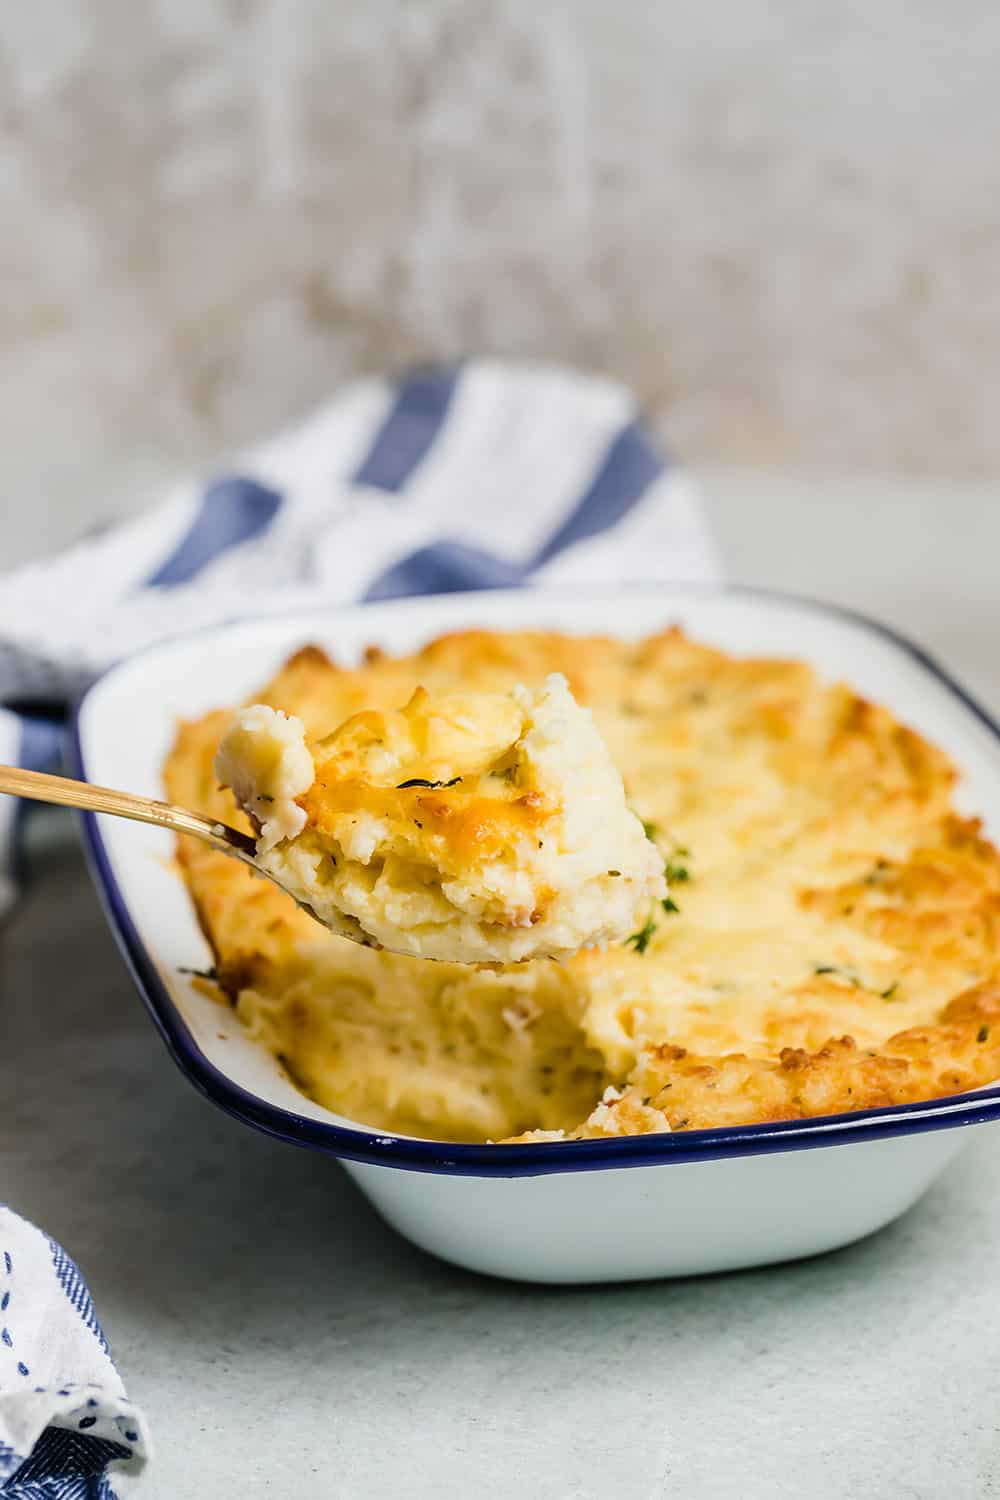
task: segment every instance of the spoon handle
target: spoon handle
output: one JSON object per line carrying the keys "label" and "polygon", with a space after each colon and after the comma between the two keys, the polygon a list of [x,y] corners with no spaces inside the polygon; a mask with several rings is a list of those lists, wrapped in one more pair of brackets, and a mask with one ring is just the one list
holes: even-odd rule
{"label": "spoon handle", "polygon": [[0,792],[25,798],[118,816],[162,827],[199,838],[226,852],[253,857],[257,845],[252,837],[228,826],[185,809],[164,802],[53,775],[0,764]]}

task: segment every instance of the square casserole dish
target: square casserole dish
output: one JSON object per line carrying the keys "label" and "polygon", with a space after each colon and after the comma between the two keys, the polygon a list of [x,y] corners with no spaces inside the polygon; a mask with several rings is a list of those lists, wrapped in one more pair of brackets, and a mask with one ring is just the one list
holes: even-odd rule
{"label": "square casserole dish", "polygon": [[[179,1068],[211,1101],[239,1119],[285,1141],[337,1157],[389,1223],[424,1249],[476,1271],[526,1280],[576,1282],[697,1274],[772,1262],[832,1249],[881,1228],[912,1205],[964,1144],[960,1127],[1000,1119],[1000,1085],[930,1102],[805,1120],[627,1138],[508,1146],[459,1145],[384,1133],[333,1114],[297,1093],[268,1051],[245,1035],[234,1013],[198,992],[183,971],[209,965],[212,957],[172,858],[172,837],[162,830],[88,813],[83,822],[91,867],[109,923],[151,1016]],[[1000,837],[1000,727],[927,654],[887,629],[858,615],[810,601],[750,590],[678,588],[566,595],[528,590],[452,595],[231,623],[161,644],[113,667],[87,692],[76,714],[73,752],[79,777],[155,797],[162,796],[161,771],[178,719],[247,698],[299,646],[314,641],[340,660],[353,660],[368,643],[407,653],[442,631],[476,627],[642,636],[679,622],[694,637],[733,653],[796,656],[887,706],[951,755],[961,770],[960,809],[983,817],[990,836]]]}

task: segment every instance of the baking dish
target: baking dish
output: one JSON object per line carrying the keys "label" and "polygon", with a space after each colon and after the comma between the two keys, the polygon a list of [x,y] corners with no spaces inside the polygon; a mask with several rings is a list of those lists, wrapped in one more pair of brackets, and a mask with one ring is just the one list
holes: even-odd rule
{"label": "baking dish", "polygon": [[[152,828],[87,814],[83,822],[91,865],[111,927],[156,1024],[180,1068],[216,1105],[276,1137],[339,1157],[386,1219],[422,1247],[472,1269],[522,1279],[567,1282],[682,1275],[765,1263],[834,1248],[883,1226],[914,1202],[962,1145],[961,1126],[1000,1119],[1000,1085],[937,1101],[816,1119],[628,1138],[511,1146],[457,1145],[381,1133],[336,1116],[297,1093],[268,1052],[245,1036],[233,1012],[199,992],[186,972],[212,962],[187,894],[171,862],[171,836]],[[871,620],[821,604],[752,590],[679,588],[567,595],[529,590],[453,595],[236,622],[162,644],[112,667],[86,694],[76,714],[73,752],[80,777],[156,796],[176,720],[247,696],[298,646],[313,641],[345,660],[370,643],[405,652],[444,630],[477,626],[643,635],[677,621],[696,637],[735,653],[789,655],[808,660],[827,677],[843,677],[946,749],[964,772],[960,806],[983,816],[994,839],[1000,831],[1000,727],[922,651]]]}

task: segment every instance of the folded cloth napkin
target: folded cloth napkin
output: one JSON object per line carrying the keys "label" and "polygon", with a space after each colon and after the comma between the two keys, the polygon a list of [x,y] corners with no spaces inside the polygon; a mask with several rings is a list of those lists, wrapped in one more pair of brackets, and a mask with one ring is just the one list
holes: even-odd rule
{"label": "folded cloth napkin", "polygon": [[[164,637],[242,615],[418,594],[526,585],[605,586],[643,580],[714,582],[719,567],[690,481],[661,452],[639,418],[634,397],[616,382],[555,367],[475,361],[418,371],[398,382],[371,379],[352,384],[308,421],[246,452],[210,483],[186,482],[149,512],[0,579],[0,704],[41,704],[58,715],[111,661]],[[0,761],[38,768],[52,763],[60,738],[56,721],[0,709]],[[15,804],[0,797],[0,912],[14,893]]]}
{"label": "folded cloth napkin", "polygon": [[75,1263],[58,1244],[7,1208],[0,1205],[0,1495],[6,1500],[111,1500],[128,1494],[147,1459],[148,1443],[143,1415],[126,1398],[84,1281]]}

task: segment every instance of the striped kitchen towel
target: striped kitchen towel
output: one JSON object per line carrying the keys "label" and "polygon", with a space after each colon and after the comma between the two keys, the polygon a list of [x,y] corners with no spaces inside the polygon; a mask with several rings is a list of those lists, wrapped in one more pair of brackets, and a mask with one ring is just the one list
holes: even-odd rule
{"label": "striped kitchen towel", "polygon": [[124,1500],[146,1463],[148,1443],[144,1418],[126,1397],[80,1270],[59,1244],[0,1203],[0,1496],[27,1500]]}
{"label": "striped kitchen towel", "polygon": [[[610,380],[551,367],[480,361],[416,372],[398,382],[370,379],[351,385],[304,423],[246,452],[209,483],[185,483],[151,511],[0,579],[0,705],[0,761],[38,767],[52,764],[58,742],[58,721],[81,690],[112,661],[163,637],[234,617],[319,604],[332,606],[404,595],[527,585],[606,586],[642,580],[714,581],[718,563],[690,482],[657,448],[626,389]],[[0,906],[13,895],[14,813],[12,799],[0,797]]]}

